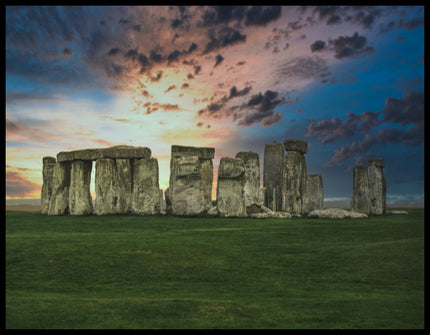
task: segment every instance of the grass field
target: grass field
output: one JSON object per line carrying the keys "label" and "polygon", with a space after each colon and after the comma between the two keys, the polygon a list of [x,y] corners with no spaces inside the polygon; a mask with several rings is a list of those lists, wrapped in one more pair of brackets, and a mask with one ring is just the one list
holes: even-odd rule
{"label": "grass field", "polygon": [[321,328],[424,328],[424,209],[409,209],[409,215],[402,215],[339,220],[298,218],[288,219],[242,219],[120,216],[51,217],[29,212],[6,212],[6,328],[57,328]]}

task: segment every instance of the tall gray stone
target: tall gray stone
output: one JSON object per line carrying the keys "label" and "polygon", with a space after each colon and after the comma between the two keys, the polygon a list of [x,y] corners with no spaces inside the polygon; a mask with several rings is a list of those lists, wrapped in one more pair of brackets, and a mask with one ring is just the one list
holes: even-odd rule
{"label": "tall gray stone", "polygon": [[258,153],[253,152],[249,151],[250,152],[240,152],[236,154],[236,158],[239,158],[243,160],[245,169],[245,182],[244,186],[245,198],[245,203],[246,207],[250,206],[253,204],[264,205],[264,199],[265,198],[261,199],[260,186],[260,174],[259,157]]}
{"label": "tall gray stone", "polygon": [[53,157],[43,157],[42,161],[43,163],[43,169],[42,173],[43,179],[43,183],[41,193],[41,213],[46,215],[49,211],[49,206],[51,197],[53,193],[53,189],[54,169],[56,163],[56,159]]}
{"label": "tall gray stone", "polygon": [[92,214],[93,208],[91,195],[90,190],[91,175],[92,165],[92,161],[80,160],[75,160],[71,162],[71,175],[70,179],[69,200],[69,207],[71,215],[88,215]]}
{"label": "tall gray stone", "polygon": [[218,214],[222,217],[247,217],[245,199],[245,165],[242,159],[237,158],[221,157],[218,173],[217,194],[217,204]]}
{"label": "tall gray stone", "polygon": [[132,169],[130,159],[98,159],[96,162],[95,187],[96,195],[94,213],[98,215],[111,214],[125,214],[129,212],[132,192]]}
{"label": "tall gray stone", "polygon": [[50,199],[49,210],[48,215],[65,215],[69,214],[69,192],[70,184],[71,166],[71,162],[57,162],[54,167],[53,176],[53,193]]}
{"label": "tall gray stone", "polygon": [[285,201],[283,204],[283,209],[293,214],[300,214],[304,213],[303,202],[303,196],[305,191],[307,174],[306,161],[304,154],[307,154],[307,142],[295,139],[288,139],[283,143],[287,152],[284,158],[284,166],[283,187],[282,191]]}
{"label": "tall gray stone", "polygon": [[317,174],[308,174],[306,178],[306,182],[304,190],[303,199],[303,213],[308,213],[314,210],[318,210],[323,208],[323,200],[324,196],[322,176]]}
{"label": "tall gray stone", "polygon": [[[263,183],[266,190],[266,197],[267,207],[268,207],[275,211],[282,209],[282,193],[284,162],[284,146],[280,143],[276,143],[276,141],[272,144],[266,144],[265,147],[264,158],[264,162]],[[275,193],[275,204],[273,199]]]}
{"label": "tall gray stone", "polygon": [[369,215],[370,211],[370,197],[369,184],[368,171],[367,166],[361,165],[356,165],[353,170],[353,190],[351,206],[354,211]]}
{"label": "tall gray stone", "polygon": [[160,214],[161,209],[160,204],[159,174],[158,160],[154,158],[138,159],[134,162],[133,183],[133,189],[131,206],[133,214],[144,215],[155,215]]}
{"label": "tall gray stone", "polygon": [[370,204],[370,214],[375,215],[381,215],[386,214],[386,183],[385,176],[383,170],[385,164],[384,159],[380,158],[375,159],[370,159],[369,162],[368,172],[369,182]]}
{"label": "tall gray stone", "polygon": [[215,148],[178,146],[173,144],[171,154],[169,188],[165,192],[167,211],[173,215],[186,216],[193,216],[198,215],[208,210],[211,206],[211,200],[213,177],[213,165],[212,160],[214,156]]}

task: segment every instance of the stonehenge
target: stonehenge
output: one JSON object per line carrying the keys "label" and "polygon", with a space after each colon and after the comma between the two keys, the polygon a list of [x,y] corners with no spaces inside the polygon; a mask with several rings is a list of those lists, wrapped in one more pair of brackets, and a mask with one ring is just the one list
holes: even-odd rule
{"label": "stonehenge", "polygon": [[386,182],[383,170],[385,163],[384,159],[380,158],[375,158],[368,161],[369,165],[368,167],[364,165],[358,165],[354,167],[353,174],[353,191],[351,204],[352,210],[369,215],[381,215],[386,214]]}
{"label": "stonehenge", "polygon": [[213,165],[212,161],[216,149],[204,147],[190,147],[173,145],[171,149],[170,174],[169,185],[165,193],[167,212],[174,215],[187,216],[192,216],[199,215],[208,210],[211,206],[211,200],[213,177]]}
{"label": "stonehenge", "polygon": [[242,217],[247,216],[246,210],[245,191],[245,162],[240,158],[234,158],[224,157],[221,158],[218,172],[217,195],[217,204],[218,214],[222,217]]}
{"label": "stonehenge", "polygon": [[[217,215],[221,217],[289,218],[306,214],[313,216],[320,215],[324,217],[331,214],[323,213],[324,193],[322,175],[307,174],[306,160],[305,155],[308,150],[307,142],[295,139],[287,139],[282,143],[265,144],[263,169],[260,173],[260,161],[258,153],[250,151],[238,152],[235,157],[221,157],[218,169],[216,193],[216,201],[212,201],[212,190],[214,182],[214,166],[215,148],[172,145],[171,150],[169,187],[164,191],[166,209],[163,205],[163,190],[160,189],[158,160],[151,156],[151,150],[145,147],[123,146],[116,146],[108,148],[77,150],[57,153],[57,157],[43,157],[41,203],[41,213],[45,215],[158,215],[167,213],[172,215],[181,216]],[[369,166],[359,165],[355,166],[353,172],[353,190],[351,209],[355,212],[365,215],[386,215],[386,182],[383,170],[385,163],[383,158],[369,159]],[[91,196],[90,187],[93,162],[95,162],[95,195],[94,203]]]}

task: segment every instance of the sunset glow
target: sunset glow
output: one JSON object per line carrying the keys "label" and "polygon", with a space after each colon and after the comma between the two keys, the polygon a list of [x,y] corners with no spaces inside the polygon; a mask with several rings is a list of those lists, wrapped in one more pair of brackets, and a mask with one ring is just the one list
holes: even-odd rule
{"label": "sunset glow", "polygon": [[323,175],[325,199],[350,199],[352,192],[352,167],[357,164],[367,164],[368,159],[378,157],[385,158],[388,201],[424,201],[424,7],[358,6],[277,7],[239,6],[192,7],[162,6],[123,7],[99,6],[70,7],[8,6],[6,10],[6,198],[39,198],[42,184],[42,156],[54,156],[61,151],[122,145],[148,146],[159,163],[161,188],[168,188],[171,145],[206,146],[215,148],[213,198],[216,190],[217,171],[220,158],[226,156],[234,157],[238,151],[258,152],[263,167],[265,144],[296,138],[308,141],[307,172]]}

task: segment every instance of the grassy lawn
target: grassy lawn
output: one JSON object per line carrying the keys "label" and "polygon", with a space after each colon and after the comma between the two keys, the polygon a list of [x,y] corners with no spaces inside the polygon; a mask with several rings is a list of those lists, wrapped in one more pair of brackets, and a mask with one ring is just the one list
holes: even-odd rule
{"label": "grassy lawn", "polygon": [[121,216],[50,217],[28,212],[6,212],[6,328],[269,328],[424,328],[424,209],[407,209],[410,214],[342,220],[295,218],[291,219],[242,219]]}

